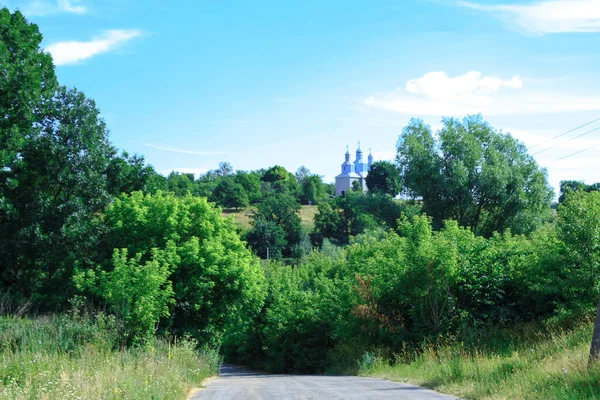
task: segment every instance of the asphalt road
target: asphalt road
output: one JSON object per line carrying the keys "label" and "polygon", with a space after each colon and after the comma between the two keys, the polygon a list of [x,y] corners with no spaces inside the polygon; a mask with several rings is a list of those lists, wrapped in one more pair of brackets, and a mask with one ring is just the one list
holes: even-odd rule
{"label": "asphalt road", "polygon": [[344,376],[298,375],[275,375],[248,371],[238,367],[224,365],[218,377],[212,378],[205,383],[206,387],[196,392],[190,399],[195,400],[203,400],[208,399],[215,400],[238,399],[248,400],[257,399],[265,400],[298,399],[328,400],[333,399],[385,399],[442,400],[457,399],[454,397],[441,394],[428,389],[412,385],[392,382],[380,379]]}

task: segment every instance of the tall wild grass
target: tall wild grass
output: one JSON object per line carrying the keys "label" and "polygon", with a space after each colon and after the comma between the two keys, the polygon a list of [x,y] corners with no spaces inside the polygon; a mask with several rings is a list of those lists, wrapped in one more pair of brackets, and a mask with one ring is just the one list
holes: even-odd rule
{"label": "tall wild grass", "polygon": [[489,343],[481,342],[476,345],[468,345],[458,342],[435,346],[426,344],[419,349],[398,354],[392,362],[388,357],[381,357],[376,353],[365,354],[360,361],[360,375],[376,377],[422,385],[467,399],[556,399],[567,400],[600,398],[600,364],[588,369],[588,358],[592,327],[589,322],[569,331],[540,332],[534,325],[517,333],[505,334],[504,340],[498,339],[503,335],[497,335]]}
{"label": "tall wild grass", "polygon": [[101,314],[92,319],[75,316],[57,316],[30,318],[0,316],[0,399],[22,400],[26,399],[184,399],[191,388],[199,386],[202,380],[216,373],[221,359],[214,350],[198,351],[194,342],[187,339],[172,343],[163,339],[156,339],[151,347],[120,350],[116,345],[118,341],[114,320]]}

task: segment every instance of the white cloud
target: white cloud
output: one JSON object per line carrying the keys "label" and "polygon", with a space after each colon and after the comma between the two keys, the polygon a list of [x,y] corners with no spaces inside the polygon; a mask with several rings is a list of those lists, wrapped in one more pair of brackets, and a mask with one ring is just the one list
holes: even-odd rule
{"label": "white cloud", "polygon": [[[86,14],[89,10],[83,4],[82,6],[83,0],[31,0],[17,7],[27,16],[43,16],[60,13]],[[13,5],[13,3],[9,3],[9,5]]]}
{"label": "white cloud", "polygon": [[409,80],[405,85],[405,90],[409,93],[419,95],[424,95],[434,100],[448,101],[460,99],[461,97],[475,93],[483,93],[497,91],[502,87],[521,88],[523,84],[518,75],[509,80],[504,80],[494,77],[481,77],[481,73],[476,71],[469,72],[464,75],[451,78],[443,71],[438,72],[434,71],[426,74],[421,78]]}
{"label": "white cloud", "polygon": [[409,80],[404,87],[391,93],[371,96],[364,100],[365,105],[376,108],[408,115],[455,116],[462,116],[469,114],[481,113],[487,116],[541,114],[600,110],[600,97],[593,97],[563,93],[537,91],[526,87],[524,82],[518,75],[508,79],[482,76],[480,72],[472,71],[460,76],[451,77],[441,70],[427,73],[421,78]]}
{"label": "white cloud", "polygon": [[170,147],[160,146],[148,143],[143,144],[148,147],[164,151],[179,153],[185,154],[202,155],[222,155],[227,154],[226,152],[204,151],[200,151],[174,148]]}
{"label": "white cloud", "polygon": [[124,43],[134,38],[142,36],[142,31],[133,29],[131,30],[111,30],[105,31],[103,35],[86,42],[80,41],[74,41],[60,42],[49,45],[46,49],[52,56],[55,65],[61,65],[72,64],[92,57],[96,55],[114,50]]}
{"label": "white cloud", "polygon": [[600,1],[596,0],[544,0],[522,4],[507,4],[485,5],[469,2],[459,2],[460,5],[474,9],[492,13],[512,25],[516,25],[522,29],[540,35],[552,33],[583,32],[600,32]]}

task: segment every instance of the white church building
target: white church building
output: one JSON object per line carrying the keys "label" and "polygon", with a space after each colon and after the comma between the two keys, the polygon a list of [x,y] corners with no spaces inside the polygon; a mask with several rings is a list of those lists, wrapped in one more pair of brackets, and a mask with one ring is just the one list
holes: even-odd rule
{"label": "white church building", "polygon": [[354,181],[358,181],[362,188],[363,192],[367,190],[366,179],[373,161],[373,157],[371,153],[369,154],[367,163],[364,160],[362,151],[360,148],[360,141],[356,153],[356,158],[354,162],[350,162],[350,154],[347,146],[347,150],[345,154],[345,160],[341,167],[341,174],[335,177],[335,192],[336,196],[343,196],[348,192],[352,191],[352,185]]}

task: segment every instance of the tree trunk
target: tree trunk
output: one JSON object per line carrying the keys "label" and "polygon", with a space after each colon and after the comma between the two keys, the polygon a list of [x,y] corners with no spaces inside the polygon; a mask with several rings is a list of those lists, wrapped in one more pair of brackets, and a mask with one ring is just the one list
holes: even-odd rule
{"label": "tree trunk", "polygon": [[593,333],[588,364],[589,368],[598,361],[600,357],[600,301],[599,299],[596,315]]}

